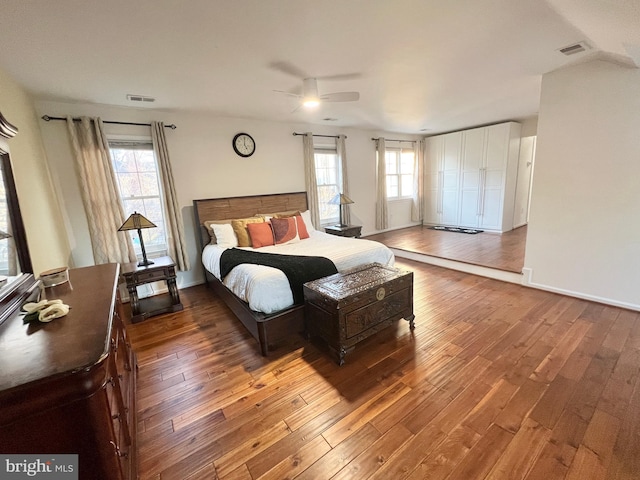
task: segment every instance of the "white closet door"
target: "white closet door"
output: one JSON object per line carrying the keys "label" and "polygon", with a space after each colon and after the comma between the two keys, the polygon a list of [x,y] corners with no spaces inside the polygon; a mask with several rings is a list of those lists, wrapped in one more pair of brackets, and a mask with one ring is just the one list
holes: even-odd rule
{"label": "white closet door", "polygon": [[442,205],[440,218],[442,224],[449,225],[457,225],[459,213],[460,164],[462,151],[462,132],[456,132],[444,135],[444,142],[442,168]]}
{"label": "white closet door", "polygon": [[427,146],[425,158],[424,175],[424,205],[423,220],[425,224],[440,224],[440,219],[441,191],[442,177],[440,166],[442,162],[444,139],[440,136],[427,138]]}
{"label": "white closet door", "polygon": [[521,125],[515,122],[501,124],[445,134],[428,138],[427,158],[425,163],[424,186],[425,190],[424,223],[453,225],[497,231],[507,231],[513,229],[513,223]]}
{"label": "white closet door", "polygon": [[502,219],[504,191],[509,144],[509,124],[498,124],[486,128],[486,153],[483,174],[483,191],[481,201],[481,215],[480,227],[485,229],[502,230]]}
{"label": "white closet door", "polygon": [[468,227],[478,227],[480,220],[480,210],[482,190],[481,185],[484,152],[485,148],[485,128],[478,128],[464,132],[462,156],[461,160],[460,199],[460,213],[458,225]]}

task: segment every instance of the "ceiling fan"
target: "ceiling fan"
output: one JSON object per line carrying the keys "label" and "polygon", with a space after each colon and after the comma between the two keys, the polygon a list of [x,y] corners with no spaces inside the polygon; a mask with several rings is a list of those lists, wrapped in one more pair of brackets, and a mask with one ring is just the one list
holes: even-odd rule
{"label": "ceiling fan", "polygon": [[359,100],[359,92],[337,92],[322,94],[318,92],[317,80],[346,80],[360,77],[360,74],[347,74],[318,77],[310,77],[296,67],[286,62],[272,62],[270,67],[281,72],[300,78],[303,82],[301,94],[275,90],[276,92],[291,96],[298,98],[303,106],[308,107],[314,107],[318,105],[322,102],[350,102]]}
{"label": "ceiling fan", "polygon": [[349,102],[359,100],[359,92],[334,92],[320,95],[318,92],[317,82],[317,78],[305,78],[303,81],[303,85],[302,94],[297,94],[276,90],[276,92],[281,93],[298,98],[303,106],[308,107],[313,107],[317,106],[322,102]]}

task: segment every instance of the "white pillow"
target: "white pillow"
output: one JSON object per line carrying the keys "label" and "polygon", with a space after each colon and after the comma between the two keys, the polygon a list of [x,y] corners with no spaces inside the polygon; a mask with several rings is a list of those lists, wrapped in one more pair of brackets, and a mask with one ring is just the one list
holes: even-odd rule
{"label": "white pillow", "polygon": [[315,228],[312,222],[311,215],[309,210],[300,213],[304,222],[308,232],[314,231],[316,229]]}
{"label": "white pillow", "polygon": [[211,224],[211,228],[213,229],[216,239],[217,239],[216,244],[224,248],[232,248],[238,246],[238,242],[237,237],[235,233],[231,224]]}

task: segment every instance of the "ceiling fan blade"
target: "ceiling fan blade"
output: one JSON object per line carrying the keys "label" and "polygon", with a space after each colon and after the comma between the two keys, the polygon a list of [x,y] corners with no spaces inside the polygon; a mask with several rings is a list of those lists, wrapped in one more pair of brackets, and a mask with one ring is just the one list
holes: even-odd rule
{"label": "ceiling fan blade", "polygon": [[315,77],[320,80],[337,81],[341,81],[352,80],[362,78],[362,74],[360,73],[355,72],[351,73],[341,74],[321,76]]}
{"label": "ceiling fan blade", "polygon": [[278,71],[295,77],[301,79],[307,78],[308,76],[307,74],[293,64],[283,61],[275,61],[268,64],[269,68],[273,69]]}
{"label": "ceiling fan blade", "polygon": [[343,102],[358,101],[360,96],[358,92],[337,92],[321,95],[320,98],[321,100],[327,102]]}
{"label": "ceiling fan blade", "polygon": [[302,95],[284,91],[280,90],[273,90],[274,92],[283,94],[289,96],[297,98],[302,98]]}

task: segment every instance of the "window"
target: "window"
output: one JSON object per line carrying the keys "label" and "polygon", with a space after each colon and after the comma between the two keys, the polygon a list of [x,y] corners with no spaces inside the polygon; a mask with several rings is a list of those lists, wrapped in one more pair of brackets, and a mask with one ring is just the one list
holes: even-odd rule
{"label": "window", "polygon": [[414,151],[409,149],[391,148],[387,148],[385,153],[386,165],[386,179],[387,199],[393,199],[408,198],[413,196],[414,180]]}
{"label": "window", "polygon": [[[163,207],[162,190],[160,184],[157,164],[151,142],[123,141],[114,140],[109,142],[114,169],[121,200],[126,218],[135,211],[141,214],[155,224],[157,228],[142,229],[142,233],[146,252],[149,257],[155,257],[167,254],[167,241]],[[138,234],[136,230],[128,232],[131,236],[136,254],[142,256]]]}
{"label": "window", "polygon": [[337,152],[335,146],[316,146],[314,155],[315,163],[316,177],[318,192],[318,202],[320,221],[323,225],[339,222],[339,206],[327,203],[341,192],[342,178]]}
{"label": "window", "polygon": [[10,263],[12,240],[10,237],[6,237],[10,232],[10,228],[9,209],[7,201],[7,196],[5,188],[5,181],[4,181],[2,168],[0,168],[0,273],[3,275],[10,275]]}

